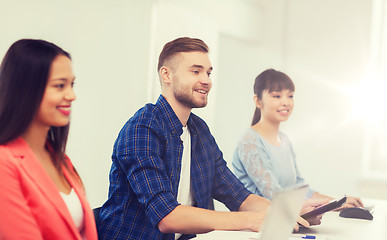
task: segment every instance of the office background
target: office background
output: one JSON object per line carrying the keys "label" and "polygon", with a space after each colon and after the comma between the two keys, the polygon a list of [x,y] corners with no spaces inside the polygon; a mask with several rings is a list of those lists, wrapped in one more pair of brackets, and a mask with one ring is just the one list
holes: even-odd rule
{"label": "office background", "polygon": [[245,129],[249,127],[254,109],[252,85],[256,76],[265,69],[272,68],[286,72],[294,81],[296,86],[294,111],[290,119],[282,127],[292,141],[296,152],[299,169],[311,186],[323,193],[338,197],[346,194],[387,199],[387,153],[386,98],[386,22],[387,4],[385,0],[200,0],[193,1],[181,0],[66,0],[0,0],[0,53],[1,59],[12,42],[22,38],[39,38],[54,42],[72,54],[76,81],[75,90],[78,98],[73,104],[72,118],[67,152],[80,174],[85,184],[88,198],[93,208],[102,204],[107,197],[112,148],[115,138],[123,125],[134,112],[148,102],[155,102],[160,92],[156,68],[158,55],[164,43],[181,36],[199,37],[207,42],[211,50],[210,56],[214,69],[212,77],[213,84],[208,107],[193,112],[206,119],[230,167],[235,146]]}

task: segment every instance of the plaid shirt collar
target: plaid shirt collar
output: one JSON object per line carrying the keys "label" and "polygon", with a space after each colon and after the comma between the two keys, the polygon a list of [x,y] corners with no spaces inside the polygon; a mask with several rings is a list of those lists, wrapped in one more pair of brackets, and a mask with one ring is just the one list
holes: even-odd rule
{"label": "plaid shirt collar", "polygon": [[[173,135],[180,136],[183,132],[183,126],[180,120],[164,96],[160,94],[156,104],[158,106],[162,109],[161,113],[166,120],[167,118]],[[191,112],[189,118],[187,122],[187,125],[190,130],[194,135],[197,132],[191,130],[195,128],[195,126],[192,120],[192,115],[195,115]]]}

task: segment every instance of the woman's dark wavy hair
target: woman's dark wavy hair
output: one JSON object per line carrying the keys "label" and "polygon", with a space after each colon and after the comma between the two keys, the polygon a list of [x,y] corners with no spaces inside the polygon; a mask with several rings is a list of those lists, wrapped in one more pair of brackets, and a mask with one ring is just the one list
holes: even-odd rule
{"label": "woman's dark wavy hair", "polygon": [[[262,92],[267,89],[269,93],[275,91],[281,91],[286,89],[294,92],[295,88],[294,84],[290,77],[284,73],[273,69],[267,69],[257,76],[255,80],[254,87],[254,93],[260,101],[262,98]],[[261,117],[261,113],[260,108],[256,107],[252,122],[252,126],[259,122]]]}
{"label": "woman's dark wavy hair", "polygon": [[[21,39],[12,44],[5,56],[0,67],[0,146],[19,137],[28,129],[39,109],[47,83],[48,78],[51,65],[54,59],[59,55],[63,55],[71,59],[70,54],[54,44],[43,40],[31,39]],[[65,151],[69,130],[69,124],[62,127],[51,127],[47,136],[47,142],[51,145],[53,152],[54,165],[59,169],[65,158]]]}

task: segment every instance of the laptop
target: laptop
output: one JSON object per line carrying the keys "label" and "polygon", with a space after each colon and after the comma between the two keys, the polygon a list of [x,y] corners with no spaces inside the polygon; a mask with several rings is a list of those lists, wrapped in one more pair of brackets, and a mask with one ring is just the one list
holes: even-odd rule
{"label": "laptop", "polygon": [[289,240],[293,231],[295,225],[308,190],[308,185],[303,185],[290,189],[284,190],[274,195],[271,205],[265,218],[259,233],[248,231],[215,231],[205,234],[198,234],[196,239],[211,239],[234,240],[236,239],[241,240]]}
{"label": "laptop", "polygon": [[308,190],[308,185],[302,185],[291,189],[287,189],[278,193],[274,196],[266,217],[264,220],[261,230],[257,239],[262,240],[288,240],[296,224],[297,217],[298,218]]}

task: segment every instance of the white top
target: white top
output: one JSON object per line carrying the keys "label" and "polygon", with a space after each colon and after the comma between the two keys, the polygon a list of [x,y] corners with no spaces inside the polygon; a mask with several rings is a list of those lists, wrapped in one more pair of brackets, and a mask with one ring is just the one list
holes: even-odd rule
{"label": "white top", "polygon": [[[177,201],[182,205],[192,206],[193,204],[193,200],[191,182],[190,173],[191,175],[191,139],[189,131],[187,127],[183,127],[183,132],[180,138],[182,138],[181,139],[183,143],[183,151],[181,164],[181,168],[179,184],[178,190]],[[175,239],[178,239],[181,235],[182,234],[175,234]]]}
{"label": "white top", "polygon": [[84,223],[84,214],[82,206],[79,198],[75,192],[73,188],[72,188],[70,193],[66,194],[62,192],[60,192],[60,194],[66,204],[72,218],[82,237],[84,237],[83,233]]}

